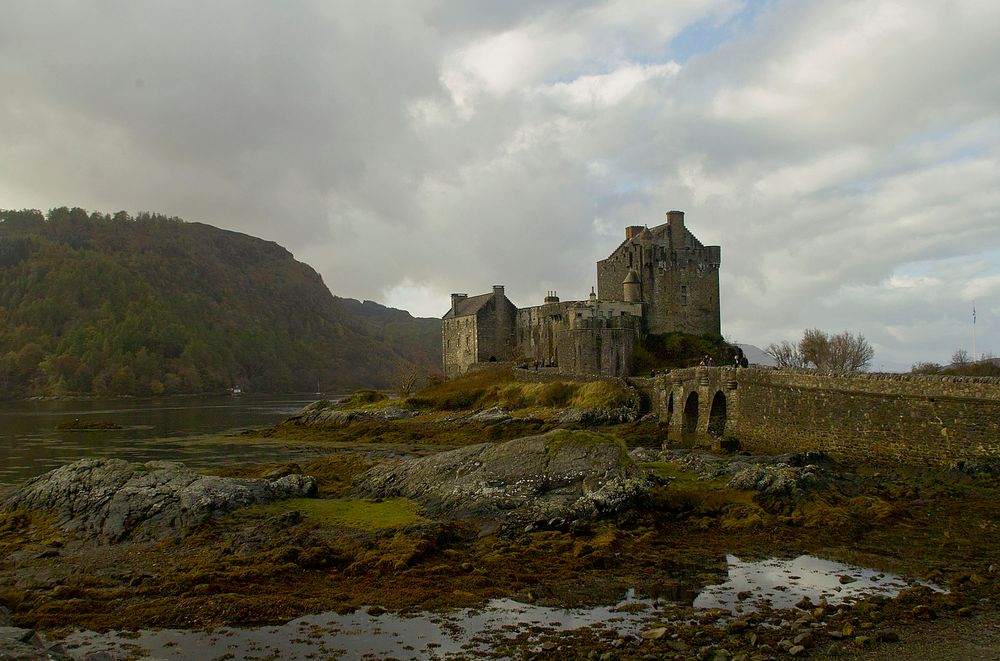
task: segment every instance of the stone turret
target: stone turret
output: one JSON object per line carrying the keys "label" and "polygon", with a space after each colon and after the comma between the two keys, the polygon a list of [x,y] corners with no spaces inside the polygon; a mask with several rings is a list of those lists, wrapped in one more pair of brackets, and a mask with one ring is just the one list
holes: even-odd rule
{"label": "stone turret", "polygon": [[641,289],[640,280],[638,274],[635,270],[630,269],[627,274],[623,282],[623,300],[626,302],[637,302],[641,301]]}

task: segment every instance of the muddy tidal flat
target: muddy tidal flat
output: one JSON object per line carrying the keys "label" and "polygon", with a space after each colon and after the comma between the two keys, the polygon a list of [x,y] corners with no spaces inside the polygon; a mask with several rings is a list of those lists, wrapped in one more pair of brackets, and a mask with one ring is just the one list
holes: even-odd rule
{"label": "muddy tidal flat", "polygon": [[[233,446],[271,448],[283,458],[291,447],[303,457],[298,463],[251,461],[195,471],[169,462],[109,464],[105,458],[74,467],[71,482],[42,478],[7,495],[0,513],[0,631],[35,631],[35,639],[18,641],[54,658],[539,658],[621,659],[944,658],[997,658],[995,604],[1000,595],[1000,480],[989,465],[949,468],[845,465],[819,454],[754,457],[665,444],[665,430],[655,421],[615,421],[613,416],[567,416],[560,410],[501,410],[480,410],[302,418],[233,437]],[[129,498],[91,497],[108,483]],[[942,655],[913,656],[914,650],[932,652],[938,640]]]}

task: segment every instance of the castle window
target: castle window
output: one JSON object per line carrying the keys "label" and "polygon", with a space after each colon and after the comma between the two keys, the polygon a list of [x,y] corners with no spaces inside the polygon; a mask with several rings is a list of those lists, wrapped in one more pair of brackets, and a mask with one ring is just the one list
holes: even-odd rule
{"label": "castle window", "polygon": [[687,285],[680,285],[680,303],[682,306],[686,306],[688,302],[688,289]]}

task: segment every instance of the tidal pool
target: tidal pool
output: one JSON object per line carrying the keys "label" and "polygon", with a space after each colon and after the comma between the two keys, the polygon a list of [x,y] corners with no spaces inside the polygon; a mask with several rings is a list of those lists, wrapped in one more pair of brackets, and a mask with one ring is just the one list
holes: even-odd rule
{"label": "tidal pool", "polygon": [[[638,596],[631,590],[615,605],[581,609],[559,609],[503,599],[490,600],[483,608],[399,615],[385,612],[361,610],[346,614],[330,612],[301,617],[281,625],[252,628],[221,628],[211,631],[163,630],[97,633],[79,630],[63,641],[72,652],[120,651],[144,654],[157,659],[191,659],[364,658],[435,659],[472,655],[489,657],[496,644],[519,637],[529,648],[540,634],[590,627],[612,629],[620,635],[637,635],[653,621],[664,622],[657,612],[658,601]],[[692,606],[699,609],[720,608],[734,612],[752,609],[766,600],[774,608],[789,608],[804,597],[834,604],[877,594],[892,596],[915,583],[899,576],[804,555],[794,558],[745,562],[734,556],[727,556],[728,580],[703,588],[691,602],[668,602],[676,606]]]}
{"label": "tidal pool", "polygon": [[857,600],[874,595],[894,596],[907,587],[919,584],[939,590],[936,586],[909,581],[895,574],[881,572],[805,555],[790,559],[771,558],[766,560],[745,562],[732,555],[727,555],[728,579],[721,584],[705,587],[695,599],[693,605],[697,608],[719,608],[735,611],[752,610],[764,601],[774,609],[790,608],[807,596],[814,603],[824,598],[831,605]]}

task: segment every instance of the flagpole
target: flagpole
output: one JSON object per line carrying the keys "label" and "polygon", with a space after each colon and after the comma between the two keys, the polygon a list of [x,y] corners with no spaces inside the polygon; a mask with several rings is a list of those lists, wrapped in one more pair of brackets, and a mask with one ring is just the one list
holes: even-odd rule
{"label": "flagpole", "polygon": [[975,302],[973,302],[972,326],[972,361],[973,363],[977,362],[976,353],[976,319]]}

